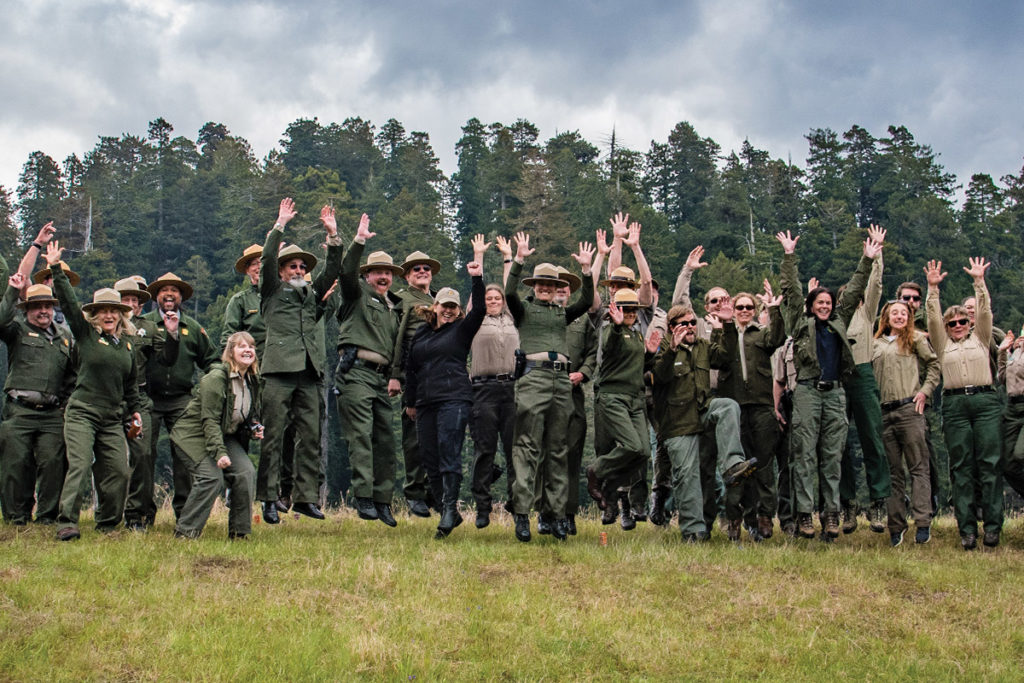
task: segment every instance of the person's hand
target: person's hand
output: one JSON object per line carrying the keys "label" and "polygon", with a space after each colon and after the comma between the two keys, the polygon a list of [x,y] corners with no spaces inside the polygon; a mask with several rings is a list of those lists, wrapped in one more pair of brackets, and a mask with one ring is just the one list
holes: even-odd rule
{"label": "person's hand", "polygon": [[534,253],[535,249],[531,249],[529,246],[529,235],[522,231],[520,231],[515,235],[515,239],[517,247],[515,259],[522,263],[526,257]]}
{"label": "person's hand", "polygon": [[691,270],[696,270],[708,266],[709,264],[701,260],[704,254],[704,246],[698,245],[690,252],[685,262],[686,267]]}
{"label": "person's hand", "polygon": [[610,221],[613,231],[613,238],[623,240],[628,236],[628,230],[629,214],[623,214],[622,212],[618,212]]}
{"label": "person's hand", "polygon": [[937,288],[947,275],[948,273],[942,271],[942,262],[935,260],[929,260],[924,270],[929,287],[935,287]]}
{"label": "person's hand", "polygon": [[46,245],[53,237],[56,231],[52,221],[45,224],[38,232],[34,242],[40,245]]}
{"label": "person's hand", "polygon": [[389,397],[395,397],[401,393],[401,382],[397,379],[392,378],[388,381],[387,390]]}
{"label": "person's hand", "polygon": [[917,392],[917,394],[913,397],[913,401],[915,408],[916,413],[923,416],[924,412],[927,398],[923,392]]}
{"label": "person's hand", "polygon": [[872,223],[868,229],[868,236],[871,240],[880,244],[884,243],[884,241],[887,231],[880,226],[873,224]]}
{"label": "person's hand", "polygon": [[472,238],[471,243],[474,254],[474,260],[482,262],[481,256],[486,252],[490,245],[490,243],[486,242],[483,234],[477,234]]}
{"label": "person's hand", "polygon": [[58,241],[55,240],[47,243],[46,247],[45,258],[48,266],[52,266],[58,264],[61,260],[64,249],[60,247]]}
{"label": "person's hand", "polygon": [[877,242],[869,238],[870,239],[865,240],[863,251],[864,256],[870,259],[875,259],[882,253],[883,247],[882,242]]}
{"label": "person's hand", "polygon": [[143,428],[142,425],[142,419],[140,413],[136,412],[132,414],[128,429],[126,433],[127,440],[136,440],[142,437]]}
{"label": "person's hand", "polygon": [[645,342],[645,348],[648,353],[656,353],[659,349],[662,338],[662,334],[660,330],[655,329],[651,333],[647,340]]}
{"label": "person's hand", "polygon": [[632,249],[639,246],[641,226],[638,222],[632,222],[629,226],[627,237],[625,238],[624,243]]}
{"label": "person's hand", "polygon": [[779,424],[781,431],[784,431],[784,428],[787,423],[783,414],[780,410],[778,403],[774,407],[774,411],[776,419]]}
{"label": "person's hand", "polygon": [[722,320],[717,314],[708,314],[703,317],[705,321],[713,330],[718,330],[723,329],[723,324]]}
{"label": "person's hand", "polygon": [[499,234],[496,239],[497,248],[505,260],[512,258],[512,248],[510,240]]}
{"label": "person's hand", "polygon": [[176,335],[178,331],[180,322],[178,312],[173,310],[163,313],[164,323],[166,332],[172,335]]}
{"label": "person's hand", "polygon": [[719,320],[723,322],[731,321],[734,316],[733,300],[726,296],[722,301],[716,315]]}
{"label": "person's hand", "polygon": [[1015,338],[1012,331],[1008,331],[1005,336],[1003,340],[998,347],[999,352],[1006,351],[1014,344]]}
{"label": "person's hand", "polygon": [[684,336],[686,333],[686,328],[680,326],[676,326],[672,331],[672,349],[674,350],[683,342]]}
{"label": "person's hand", "polygon": [[791,231],[787,230],[788,231],[776,233],[776,238],[783,247],[785,254],[793,254],[797,243],[799,239],[799,235],[795,238],[791,236]]}
{"label": "person's hand", "polygon": [[334,208],[326,204],[322,209],[320,215],[320,219],[329,237],[334,237],[337,233],[337,226]]}
{"label": "person's hand", "polygon": [[9,277],[9,286],[14,288],[20,290],[25,286],[26,280],[23,274],[19,272],[15,272],[14,274]]}
{"label": "person's hand", "polygon": [[321,297],[321,302],[326,302],[329,297],[334,293],[338,285],[338,279],[336,278],[332,283],[330,287]]}
{"label": "person's hand", "polygon": [[773,296],[773,291],[770,283],[766,278],[764,281],[764,292],[755,296],[761,302],[764,308],[776,307],[780,305],[783,299],[782,295]]}
{"label": "person's hand", "polygon": [[595,252],[595,248],[590,242],[580,242],[578,246],[579,250],[577,254],[573,254],[573,258],[578,262],[585,275],[587,274],[592,263],[593,256]]}
{"label": "person's hand", "polygon": [[265,429],[263,424],[257,423],[251,428],[251,435],[254,439],[263,440],[264,436]]}
{"label": "person's hand", "polygon": [[223,470],[227,468],[231,465],[231,460],[227,455],[223,455],[218,459],[216,464],[218,468]]}
{"label": "person's hand", "polygon": [[583,381],[584,377],[583,373],[579,372],[571,372],[569,375],[570,383],[571,381],[572,386],[579,386],[582,381]]}
{"label": "person's hand", "polygon": [[595,236],[595,245],[598,253],[605,257],[610,253],[611,249],[607,242],[607,232],[602,229],[597,229]]}
{"label": "person's hand", "polygon": [[819,280],[815,277],[811,277],[808,281],[808,292],[814,291],[814,290],[819,288],[820,284]]}
{"label": "person's hand", "polygon": [[482,264],[477,261],[472,261],[466,264],[467,271],[472,277],[481,276],[482,278],[483,271]]}
{"label": "person's hand", "polygon": [[406,415],[412,420],[415,421],[417,417],[417,410],[414,406],[410,406],[405,408]]}
{"label": "person's hand", "polygon": [[357,228],[356,236],[356,240],[365,243],[365,241],[377,235],[375,232],[371,232],[369,228],[370,220],[367,214],[363,213],[361,216],[359,224]]}
{"label": "person's hand", "polygon": [[617,325],[621,325],[624,320],[624,314],[621,309],[620,310],[612,299],[608,305],[608,315],[612,322]]}
{"label": "person's hand", "polygon": [[987,270],[991,264],[991,262],[986,261],[984,257],[971,257],[969,260],[970,267],[964,267],[963,270],[973,278],[975,282],[983,281]]}
{"label": "person's hand", "polygon": [[295,204],[292,198],[286,197],[280,201],[278,218],[275,225],[279,225],[283,228],[292,219],[297,215],[297,211],[295,209]]}

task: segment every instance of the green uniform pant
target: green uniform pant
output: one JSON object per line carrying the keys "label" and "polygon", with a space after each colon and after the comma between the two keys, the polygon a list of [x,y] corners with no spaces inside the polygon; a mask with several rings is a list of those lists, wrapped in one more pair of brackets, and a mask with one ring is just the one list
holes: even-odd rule
{"label": "green uniform pant", "polygon": [[604,481],[603,494],[607,500],[612,500],[619,486],[631,487],[635,484],[650,454],[649,432],[645,413],[644,398],[642,394],[629,395],[599,392],[595,399],[595,450],[598,455],[593,467],[597,476]]}
{"label": "green uniform pant", "polygon": [[539,510],[565,511],[568,498],[567,447],[567,430],[571,408],[571,384],[566,373],[544,368],[535,368],[516,381],[515,395],[516,415],[513,448],[513,463],[515,474],[513,489],[513,511],[517,514],[528,514],[536,495],[537,480],[540,479]]}
{"label": "green uniform pant", "polygon": [[128,444],[131,473],[124,517],[126,524],[141,523],[150,526],[155,522],[156,508],[154,472],[155,468],[154,451],[151,445],[151,439],[153,427],[152,403],[148,396],[141,393],[140,397],[144,407],[140,412],[143,428],[143,438],[130,440]]}
{"label": "green uniform pant", "polygon": [[[958,395],[944,395],[942,403],[943,431],[949,454],[954,512],[960,533],[977,535],[976,506],[981,508],[986,531],[1001,531],[1003,519],[1002,477],[999,470],[1002,444],[1000,443],[1002,405],[995,391],[968,396]],[[976,492],[980,490],[980,501]]]}
{"label": "green uniform pant", "polygon": [[673,502],[678,514],[678,524],[682,533],[688,535],[706,532],[708,528],[705,522],[699,458],[700,444],[700,434],[671,437],[665,440],[665,449],[671,463],[671,481]]}
{"label": "green uniform pant", "polygon": [[8,397],[3,408],[3,421],[0,425],[0,501],[5,521],[27,524],[32,518],[33,503],[36,509],[35,518],[37,522],[56,522],[61,490],[66,472],[66,462],[63,429],[63,412],[57,407],[46,410],[38,410],[15,403]]}
{"label": "green uniform pant", "polygon": [[[154,473],[158,467],[158,444],[161,423],[168,434],[186,409],[191,399],[190,393],[176,397],[154,400],[151,419],[152,427],[149,434],[151,450],[151,461],[140,466],[149,467]],[[167,439],[170,452],[172,483],[173,487],[172,508],[177,519],[187,499],[191,484],[191,479],[185,461],[185,456]],[[155,518],[155,502],[152,509]]]}
{"label": "green uniform pant", "polygon": [[1024,428],[1024,402],[1008,402],[1003,417],[1003,475],[1006,483],[1015,489],[1019,495],[1024,496]]}
{"label": "green uniform pant", "polygon": [[119,410],[105,408],[71,399],[65,411],[64,435],[67,448],[68,468],[61,494],[57,524],[59,528],[77,528],[82,501],[82,489],[91,469],[97,493],[98,505],[95,516],[97,530],[112,530],[122,519],[130,473],[124,429]]}
{"label": "green uniform pant", "polygon": [[[868,492],[871,501],[885,500],[892,495],[889,461],[882,439],[882,417],[880,403],[880,394],[871,363],[858,364],[853,374],[844,384],[846,390],[847,404],[856,428],[861,449]],[[841,465],[840,498],[842,505],[857,501],[856,469],[851,448],[845,448]]]}
{"label": "green uniform pant", "polygon": [[211,456],[197,462],[186,456],[187,465],[192,478],[192,489],[176,525],[176,531],[188,537],[198,537],[204,528],[216,499],[224,491],[225,485],[231,489],[228,529],[229,534],[244,535],[251,533],[251,514],[255,485],[255,469],[248,455],[246,445],[235,435],[224,435],[224,442],[231,464],[222,471]]}
{"label": "green uniform pant", "polygon": [[[402,445],[405,469],[403,492],[406,500],[425,500],[427,493],[427,479],[426,472],[420,460],[416,423],[403,410],[401,415],[402,429]],[[440,505],[440,501],[435,501],[435,505]]]}
{"label": "green uniform pant", "polygon": [[306,371],[290,373],[275,373],[264,375],[261,415],[265,434],[262,446],[257,477],[256,498],[261,501],[272,502],[277,500],[281,492],[281,463],[288,424],[295,426],[292,499],[297,503],[317,503],[319,499],[319,487],[322,476],[320,446],[320,403],[317,378],[313,370]]}
{"label": "green uniform pant", "polygon": [[890,466],[892,491],[887,501],[888,529],[890,533],[899,533],[907,529],[906,480],[904,465],[910,474],[911,496],[911,512],[918,528],[929,527],[931,522],[931,490],[929,472],[929,454],[926,442],[927,421],[923,414],[918,414],[914,404],[910,403],[883,414],[883,441]]}
{"label": "green uniform pant", "polygon": [[[581,471],[586,438],[587,427],[584,392],[581,386],[573,386],[572,391],[572,410],[569,416],[567,444],[567,468],[568,482],[567,486],[568,494],[564,515],[575,515],[579,510]],[[543,481],[538,477],[535,483],[535,507],[543,514],[557,512],[546,508],[542,504]],[[555,517],[562,517],[558,513]]]}
{"label": "green uniform pant", "polygon": [[793,394],[792,439],[793,479],[792,483],[797,514],[813,514],[815,506],[815,481],[817,480],[823,506],[822,513],[838,513],[840,509],[839,485],[842,453],[848,429],[845,392],[837,386],[827,391],[820,391],[812,386],[798,384]]}
{"label": "green uniform pant", "polygon": [[393,496],[395,472],[395,452],[392,428],[392,406],[387,391],[387,378],[382,374],[358,365],[345,372],[336,374],[335,384],[338,391],[337,402],[344,438],[347,444],[352,473],[351,480],[351,491],[356,498],[372,498],[376,503],[390,504]]}
{"label": "green uniform pant", "polygon": [[746,456],[756,458],[758,463],[756,472],[741,485],[726,490],[726,517],[731,520],[735,520],[759,516],[774,517],[777,503],[774,468],[773,463],[777,441],[781,435],[772,405],[746,404],[741,407],[740,427],[743,449]]}

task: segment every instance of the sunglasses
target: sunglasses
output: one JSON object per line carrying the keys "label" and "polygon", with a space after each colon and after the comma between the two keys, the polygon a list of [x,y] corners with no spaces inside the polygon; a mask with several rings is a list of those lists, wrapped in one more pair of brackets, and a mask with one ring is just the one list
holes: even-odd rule
{"label": "sunglasses", "polygon": [[756,307],[753,305],[736,305],[733,310],[742,311],[753,311]]}
{"label": "sunglasses", "polygon": [[918,295],[902,295],[901,300],[905,302],[910,302],[912,301],[917,302],[921,301],[922,296]]}
{"label": "sunglasses", "polygon": [[680,320],[673,323],[673,326],[686,327],[691,327],[696,326],[696,319],[689,319],[687,320]]}
{"label": "sunglasses", "polygon": [[707,304],[712,305],[718,304],[721,299],[719,298],[712,298],[707,301]]}
{"label": "sunglasses", "polygon": [[447,309],[455,309],[459,308],[459,305],[454,303],[449,302],[441,303],[441,307]]}
{"label": "sunglasses", "polygon": [[410,267],[410,272],[419,272],[430,271],[431,267],[428,265],[415,265]]}
{"label": "sunglasses", "polygon": [[969,319],[963,318],[961,319],[957,319],[951,320],[946,323],[948,327],[969,326]]}

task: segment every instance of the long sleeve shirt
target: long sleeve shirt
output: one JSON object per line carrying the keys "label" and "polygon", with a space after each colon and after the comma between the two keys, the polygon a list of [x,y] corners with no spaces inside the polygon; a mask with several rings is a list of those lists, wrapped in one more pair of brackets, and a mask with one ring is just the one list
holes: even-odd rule
{"label": "long sleeve shirt", "polygon": [[948,336],[942,315],[939,295],[930,288],[926,300],[927,317],[930,340],[940,362],[944,389],[955,389],[970,386],[989,386],[993,381],[989,349],[992,336],[992,312],[987,288],[983,282],[973,284],[976,301],[976,323],[974,329],[959,341],[954,341]]}
{"label": "long sleeve shirt", "polygon": [[[930,397],[938,385],[940,374],[938,358],[931,346],[924,332],[915,331],[913,352],[908,353],[901,350],[897,340],[883,337],[874,340],[872,366],[880,392],[881,402],[885,403],[910,398],[921,392]],[[925,369],[925,378],[923,384],[920,378],[922,365]]]}

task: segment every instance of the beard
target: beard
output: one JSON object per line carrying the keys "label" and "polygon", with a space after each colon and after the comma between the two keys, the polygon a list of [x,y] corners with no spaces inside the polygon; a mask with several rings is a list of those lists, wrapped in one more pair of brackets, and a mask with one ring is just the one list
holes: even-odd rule
{"label": "beard", "polygon": [[303,276],[296,276],[287,281],[287,284],[297,290],[302,290],[307,284]]}

